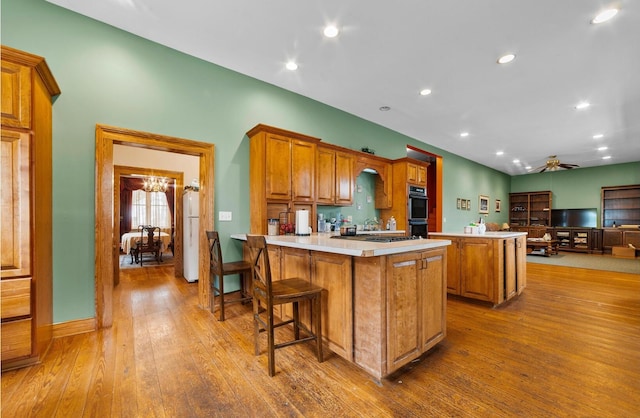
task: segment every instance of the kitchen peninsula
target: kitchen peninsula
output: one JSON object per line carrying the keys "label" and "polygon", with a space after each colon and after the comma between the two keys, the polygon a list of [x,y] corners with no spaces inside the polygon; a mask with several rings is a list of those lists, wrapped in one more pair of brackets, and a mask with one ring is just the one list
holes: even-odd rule
{"label": "kitchen peninsula", "polygon": [[447,233],[430,233],[431,237],[450,240],[451,244],[447,249],[447,290],[449,294],[458,295],[467,298],[490,302],[495,306],[503,303],[517,295],[521,294],[526,286],[526,232],[508,232],[498,231],[481,234]]}
{"label": "kitchen peninsula", "polygon": [[[338,355],[356,364],[378,379],[386,376],[418,357],[444,339],[446,334],[446,281],[447,247],[451,241],[444,239],[409,239],[390,242],[379,242],[363,240],[356,236],[351,239],[339,239],[328,234],[313,234],[309,236],[278,235],[265,237],[269,248],[269,257],[274,280],[294,277],[302,277],[323,288],[323,338],[328,348]],[[306,321],[313,322],[308,310],[300,313]],[[246,241],[246,234],[234,234],[231,238]],[[286,317],[291,314],[283,310],[281,316]],[[245,258],[249,260],[249,254],[245,250]]]}

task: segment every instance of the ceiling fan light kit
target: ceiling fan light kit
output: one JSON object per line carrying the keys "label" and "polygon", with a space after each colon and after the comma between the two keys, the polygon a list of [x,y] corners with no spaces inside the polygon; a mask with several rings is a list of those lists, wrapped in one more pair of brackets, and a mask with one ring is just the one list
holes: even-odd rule
{"label": "ceiling fan light kit", "polygon": [[560,169],[571,169],[580,167],[576,164],[561,163],[556,155],[549,156],[545,164],[532,170],[533,171],[537,171],[540,173],[547,171],[556,171]]}

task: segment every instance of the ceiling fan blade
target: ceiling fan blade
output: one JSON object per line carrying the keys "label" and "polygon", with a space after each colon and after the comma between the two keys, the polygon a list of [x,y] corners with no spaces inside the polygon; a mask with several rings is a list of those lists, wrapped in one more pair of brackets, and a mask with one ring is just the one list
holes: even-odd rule
{"label": "ceiling fan blade", "polygon": [[548,168],[547,166],[543,166],[541,170],[540,169],[539,173],[545,172]]}
{"label": "ceiling fan blade", "polygon": [[560,163],[559,166],[566,169],[572,169],[578,167],[579,167],[579,165],[573,164]]}

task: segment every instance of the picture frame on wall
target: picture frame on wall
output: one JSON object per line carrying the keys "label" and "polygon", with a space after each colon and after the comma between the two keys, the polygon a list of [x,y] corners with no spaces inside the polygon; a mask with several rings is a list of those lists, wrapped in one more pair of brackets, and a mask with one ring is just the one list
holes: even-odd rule
{"label": "picture frame on wall", "polygon": [[467,201],[466,199],[462,199],[461,202],[461,208],[462,210],[466,210],[467,206]]}
{"label": "picture frame on wall", "polygon": [[501,210],[501,200],[497,199],[496,198],[495,212],[500,212]]}
{"label": "picture frame on wall", "polygon": [[467,199],[466,202],[466,207],[467,211],[470,211],[471,209],[471,205],[470,200]]}
{"label": "picture frame on wall", "polygon": [[489,197],[484,195],[479,195],[479,213],[482,214],[488,214],[489,212]]}
{"label": "picture frame on wall", "polygon": [[461,199],[459,198],[457,198],[456,207],[459,211],[461,208]]}

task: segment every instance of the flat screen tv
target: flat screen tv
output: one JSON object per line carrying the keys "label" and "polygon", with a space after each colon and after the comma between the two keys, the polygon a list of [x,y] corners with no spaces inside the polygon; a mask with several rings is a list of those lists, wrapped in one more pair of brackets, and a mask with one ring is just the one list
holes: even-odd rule
{"label": "flat screen tv", "polygon": [[590,208],[586,209],[552,209],[551,214],[551,226],[556,227],[573,227],[596,228],[597,224],[597,210],[594,208]]}

